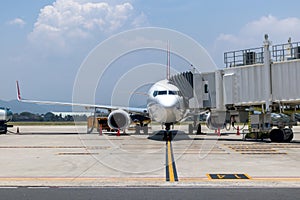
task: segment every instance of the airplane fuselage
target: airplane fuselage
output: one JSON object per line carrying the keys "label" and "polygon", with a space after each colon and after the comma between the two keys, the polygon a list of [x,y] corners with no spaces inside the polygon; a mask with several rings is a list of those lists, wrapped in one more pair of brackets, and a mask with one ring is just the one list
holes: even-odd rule
{"label": "airplane fuselage", "polygon": [[154,84],[150,89],[148,93],[147,107],[151,120],[164,124],[171,123],[175,123],[181,120],[185,117],[186,109],[184,105],[184,100],[182,95],[178,88],[174,84],[170,84],[168,80],[163,80]]}

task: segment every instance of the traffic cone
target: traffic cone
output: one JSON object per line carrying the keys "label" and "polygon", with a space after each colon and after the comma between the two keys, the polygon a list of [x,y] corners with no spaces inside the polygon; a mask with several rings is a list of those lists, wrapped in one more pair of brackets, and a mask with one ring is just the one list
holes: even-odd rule
{"label": "traffic cone", "polygon": [[120,136],[120,129],[118,129],[117,134],[117,136]]}
{"label": "traffic cone", "polygon": [[237,128],[237,135],[240,135],[239,125]]}

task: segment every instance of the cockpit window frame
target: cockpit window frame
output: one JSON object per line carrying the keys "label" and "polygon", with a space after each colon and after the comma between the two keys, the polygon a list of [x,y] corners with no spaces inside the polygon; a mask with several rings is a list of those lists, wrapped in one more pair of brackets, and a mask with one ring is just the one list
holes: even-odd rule
{"label": "cockpit window frame", "polygon": [[155,97],[159,95],[173,95],[182,96],[182,95],[181,91],[173,90],[157,90],[153,91],[153,97]]}

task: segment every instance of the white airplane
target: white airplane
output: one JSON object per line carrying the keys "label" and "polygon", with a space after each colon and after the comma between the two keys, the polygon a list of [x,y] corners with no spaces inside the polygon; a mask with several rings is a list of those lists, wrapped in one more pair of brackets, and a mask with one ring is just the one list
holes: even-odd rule
{"label": "white airplane", "polygon": [[103,105],[91,104],[71,103],[65,102],[41,101],[24,99],[21,96],[20,89],[18,81],[16,82],[17,88],[17,99],[21,102],[41,104],[56,105],[75,106],[79,106],[89,108],[107,109],[111,111],[108,117],[108,125],[113,129],[117,129],[124,130],[129,127],[133,120],[130,118],[130,113],[140,114],[144,116],[147,115],[150,117],[151,121],[155,121],[165,125],[167,133],[169,131],[171,126],[187,117],[188,112],[185,106],[183,97],[180,92],[178,88],[167,80],[162,80],[157,82],[149,89],[147,103],[147,108],[136,108],[116,106]]}
{"label": "white airplane", "polygon": [[[18,100],[22,102],[42,104],[62,105],[71,106],[79,106],[88,108],[101,109],[106,109],[110,111],[108,118],[108,124],[111,129],[116,129],[123,130],[127,129],[132,122],[138,121],[141,126],[145,123],[142,121],[154,121],[160,123],[165,126],[165,133],[164,137],[171,139],[172,135],[169,130],[172,126],[178,122],[185,120],[188,116],[195,115],[195,113],[191,113],[189,109],[184,102],[184,98],[181,92],[178,87],[170,83],[170,61],[169,48],[168,50],[167,73],[167,79],[156,82],[149,90],[147,96],[147,108],[136,108],[116,106],[91,104],[71,103],[62,102],[42,101],[30,100],[21,98],[20,90],[19,85],[17,80],[17,96]],[[209,123],[211,119],[207,118],[207,122]],[[131,114],[136,114],[134,119]],[[194,127],[196,124],[194,121]]]}

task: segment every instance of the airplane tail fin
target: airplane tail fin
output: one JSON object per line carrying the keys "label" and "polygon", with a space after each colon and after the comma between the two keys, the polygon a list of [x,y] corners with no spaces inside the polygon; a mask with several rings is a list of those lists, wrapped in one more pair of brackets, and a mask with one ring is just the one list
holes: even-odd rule
{"label": "airplane tail fin", "polygon": [[21,101],[22,100],[20,92],[19,84],[17,80],[16,82],[17,92],[17,97],[18,101]]}

